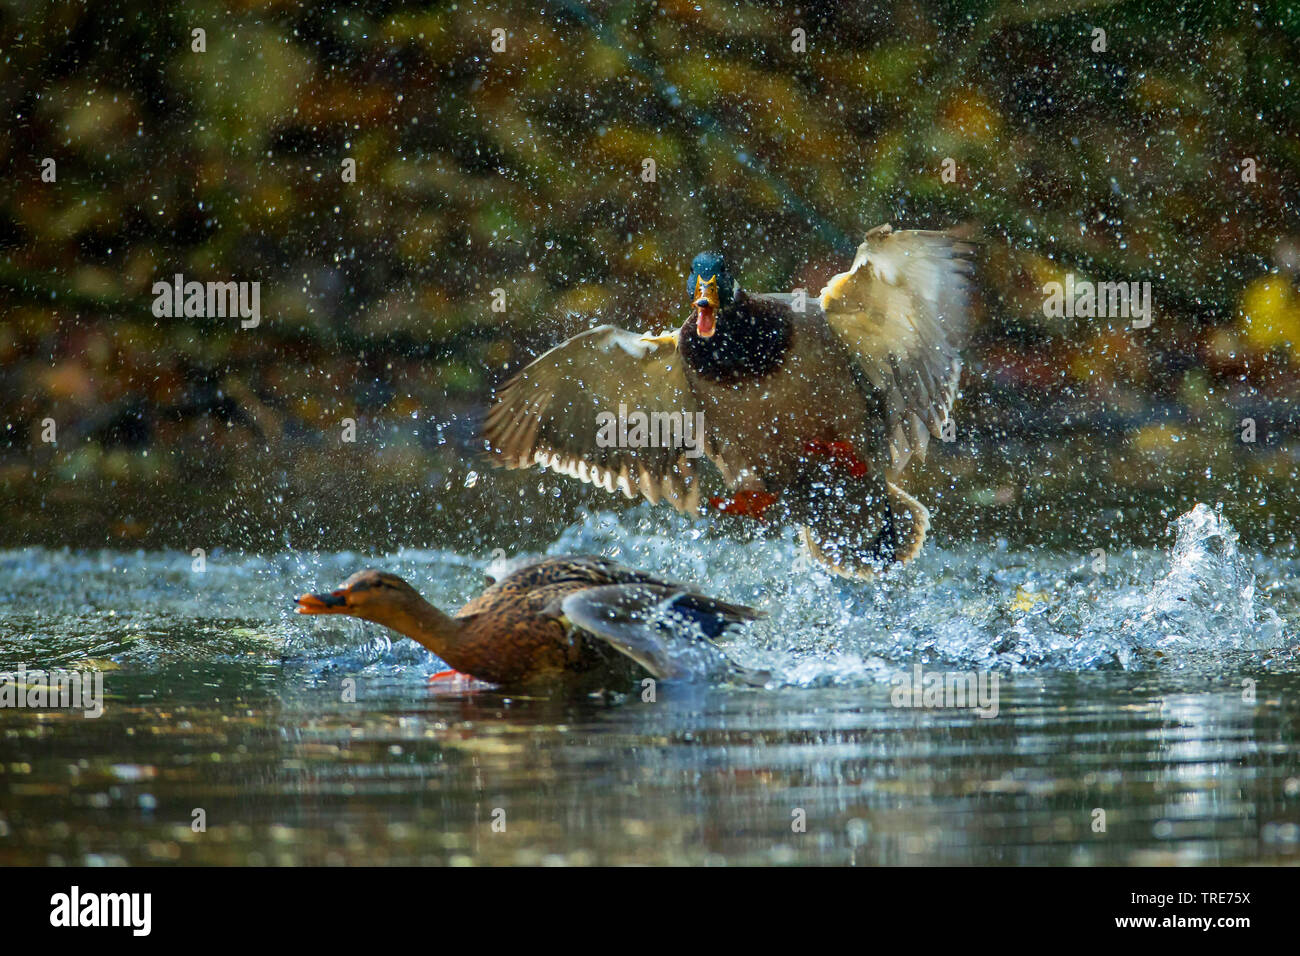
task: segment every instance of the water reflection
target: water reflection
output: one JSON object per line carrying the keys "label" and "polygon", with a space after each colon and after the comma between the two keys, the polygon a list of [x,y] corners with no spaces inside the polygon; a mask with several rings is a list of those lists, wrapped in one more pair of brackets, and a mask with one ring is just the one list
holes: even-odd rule
{"label": "water reflection", "polygon": [[[734,599],[765,601],[775,618],[732,649],[749,663],[775,665],[784,679],[765,690],[660,686],[657,700],[536,699],[424,680],[439,664],[411,642],[390,643],[356,621],[315,627],[293,617],[287,599],[308,584],[329,584],[365,562],[351,553],[266,558],[219,556],[197,582],[184,555],[8,552],[0,561],[14,588],[0,613],[0,670],[25,664],[102,669],[107,702],[98,721],[58,711],[0,710],[0,863],[382,864],[637,863],[1018,864],[1300,862],[1300,767],[1294,742],[1300,674],[1286,642],[1238,647],[1274,637],[1272,616],[1214,652],[1148,644],[1141,613],[1172,596],[1165,554],[1144,553],[1131,569],[1098,581],[1069,579],[1070,556],[945,553],[915,571],[916,579],[863,591],[822,577],[795,583],[751,562],[786,558],[782,541],[655,550],[656,533],[621,538],[644,566],[686,577],[676,562],[706,561],[712,588]],[[893,707],[890,679],[916,658],[930,666],[999,667],[999,716],[985,720],[969,709]],[[405,552],[383,561],[446,607],[455,607],[480,584],[478,563],[427,552]],[[1251,558],[1278,621],[1294,620],[1296,579],[1288,566]],[[1125,670],[1113,656],[1072,655],[1069,641],[1129,640],[1138,666]],[[1223,610],[1205,585],[1223,567],[1198,561],[1190,583],[1211,615]],[[1161,624],[1195,630],[1199,621],[1181,607]],[[603,527],[595,521],[572,532],[597,544]],[[1239,562],[1228,577],[1248,585]]]}
{"label": "water reflection", "polygon": [[[316,678],[280,687],[251,667],[204,693],[188,672],[173,668],[119,686],[126,699],[98,721],[24,711],[6,714],[0,855],[4,862],[373,863],[664,863],[1015,864],[1298,861],[1296,798],[1300,769],[1284,731],[1295,718],[1296,678],[1272,678],[1254,709],[1233,692],[1140,686],[1124,673],[1005,681],[1001,716],[985,721],[966,712],[901,710],[890,705],[887,687],[736,691],[668,688],[656,703],[518,699],[490,691],[430,690],[418,676],[362,679],[355,703],[345,702],[333,682]],[[205,811],[206,833],[192,830],[195,809]],[[1094,829],[1097,809],[1105,811],[1105,831]],[[167,703],[144,702],[151,690]]]}

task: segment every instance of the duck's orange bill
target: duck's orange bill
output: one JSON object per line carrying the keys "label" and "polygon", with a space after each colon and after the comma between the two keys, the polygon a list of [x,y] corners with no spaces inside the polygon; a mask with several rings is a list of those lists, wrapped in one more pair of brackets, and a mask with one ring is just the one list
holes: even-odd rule
{"label": "duck's orange bill", "polygon": [[304,594],[296,599],[297,606],[295,609],[297,613],[304,614],[337,613],[347,608],[344,592],[337,591],[330,594]]}

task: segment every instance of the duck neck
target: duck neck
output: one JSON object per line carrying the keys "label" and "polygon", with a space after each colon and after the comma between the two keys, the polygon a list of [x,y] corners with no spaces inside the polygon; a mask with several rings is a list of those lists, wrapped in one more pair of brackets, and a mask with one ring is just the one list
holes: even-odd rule
{"label": "duck neck", "polygon": [[454,653],[461,639],[464,625],[462,621],[445,614],[418,596],[400,606],[388,609],[376,614],[373,620],[417,642],[446,661],[448,652]]}

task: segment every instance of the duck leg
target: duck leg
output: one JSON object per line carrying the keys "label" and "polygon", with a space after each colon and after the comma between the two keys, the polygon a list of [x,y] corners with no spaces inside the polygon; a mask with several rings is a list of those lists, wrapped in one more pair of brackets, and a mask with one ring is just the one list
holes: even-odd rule
{"label": "duck leg", "polygon": [[710,506],[724,513],[753,518],[761,522],[766,522],[765,511],[779,500],[779,496],[765,491],[739,491],[729,498],[715,497],[709,499]]}
{"label": "duck leg", "polygon": [[463,678],[467,680],[474,680],[473,676],[453,669],[438,672],[428,677],[427,682],[432,682],[440,680],[453,680],[457,678]]}
{"label": "duck leg", "polygon": [[854,478],[861,477],[867,474],[869,469],[867,464],[858,458],[850,442],[833,440],[815,439],[804,443],[805,454],[826,457],[834,464],[843,465]]}

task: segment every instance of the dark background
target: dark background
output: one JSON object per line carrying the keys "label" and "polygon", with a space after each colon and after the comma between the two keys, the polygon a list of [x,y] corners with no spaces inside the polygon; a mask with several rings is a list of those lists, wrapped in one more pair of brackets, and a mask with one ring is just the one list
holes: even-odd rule
{"label": "dark background", "polygon": [[[936,504],[938,535],[1009,535],[1031,542],[1104,531],[1123,541],[1155,537],[1195,500],[1223,501],[1253,543],[1294,548],[1300,341],[1300,6],[1289,3],[936,2],[735,4],[699,3],[332,4],[9,3],[0,21],[0,502],[0,545],[186,546],[198,532],[237,548],[473,546],[495,520],[510,522],[521,547],[547,538],[580,508],[618,504],[569,480],[486,471],[475,458],[474,425],[494,385],[530,356],[599,319],[647,332],[682,322],[689,258],[704,247],[725,248],[747,287],[819,289],[870,226],[953,228],[983,238],[976,328],[952,443],[914,477]],[[1123,319],[1046,319],[1042,284],[1070,273],[1097,281],[1151,281],[1153,326],[1133,331]],[[261,282],[262,325],[243,331],[235,319],[155,319],[150,287],[180,271],[187,279]],[[1257,443],[1241,442],[1242,418],[1257,421]],[[357,420],[357,443],[341,442],[343,418]],[[56,421],[58,443],[41,442],[43,419]],[[40,181],[44,158],[56,160],[57,182]],[[955,184],[938,175],[946,157],[958,164]],[[206,30],[206,53],[190,49],[193,29]],[[506,312],[490,310],[494,288],[506,291]],[[506,30],[506,51],[491,50],[493,28]],[[791,50],[794,29],[806,30],[806,53]],[[1241,181],[1246,157],[1257,163],[1257,182]],[[642,181],[643,159],[656,160],[656,182]],[[342,179],[344,158],[357,161],[357,182]],[[1094,52],[1094,28],[1105,30],[1107,51]]]}

